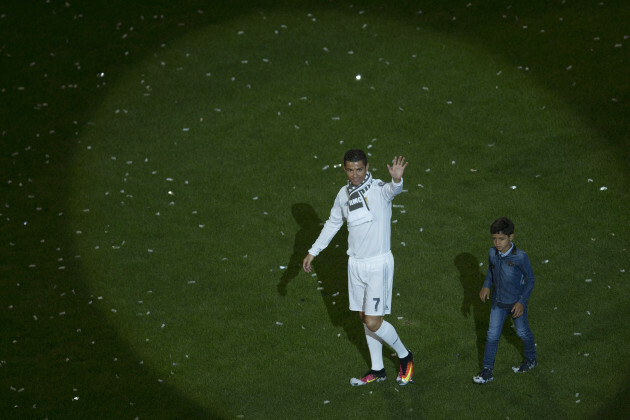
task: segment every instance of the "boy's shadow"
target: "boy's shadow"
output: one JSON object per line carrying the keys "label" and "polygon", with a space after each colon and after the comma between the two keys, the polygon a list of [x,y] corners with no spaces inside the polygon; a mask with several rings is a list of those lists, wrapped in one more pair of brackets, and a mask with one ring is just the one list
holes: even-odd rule
{"label": "boy's shadow", "polygon": [[[479,294],[486,276],[479,269],[479,263],[473,255],[468,253],[461,253],[455,257],[454,263],[456,267],[460,272],[460,281],[462,285],[464,293],[461,310],[462,314],[466,317],[471,316],[471,308],[475,325],[477,350],[479,367],[482,367],[487,330],[488,330],[490,311],[491,305],[488,299],[485,303],[481,301]],[[521,341],[512,327],[511,329],[511,322],[506,320],[503,331],[503,335],[508,342],[519,348]]]}
{"label": "boy's shadow", "polygon": [[[313,263],[313,272],[317,274],[313,279],[314,287],[320,288],[320,293],[333,326],[341,326],[351,342],[359,351],[369,364],[370,360],[363,327],[357,313],[350,311],[348,307],[347,272],[348,256],[346,252],[347,246],[348,232],[345,225],[339,231],[325,250],[320,253]],[[302,271],[302,262],[311,246],[318,236],[324,225],[310,204],[298,203],[292,206],[292,214],[300,228],[295,236],[293,251],[288,264],[277,286],[278,293],[286,297],[288,284]]]}

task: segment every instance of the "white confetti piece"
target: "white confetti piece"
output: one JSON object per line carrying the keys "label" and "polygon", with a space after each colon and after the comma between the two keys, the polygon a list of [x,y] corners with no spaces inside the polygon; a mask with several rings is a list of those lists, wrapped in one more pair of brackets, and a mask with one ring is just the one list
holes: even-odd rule
{"label": "white confetti piece", "polygon": [[591,283],[592,281],[592,279],[588,278],[589,279],[585,279],[586,284],[587,283]]}
{"label": "white confetti piece", "polygon": [[517,187],[516,185],[512,185],[511,187],[510,185],[510,189],[514,190],[518,188]]}
{"label": "white confetti piece", "polygon": [[279,326],[281,326],[284,324],[282,322],[278,321],[276,321],[275,324]]}
{"label": "white confetti piece", "polygon": [[600,186],[600,191],[606,191],[608,188],[606,186],[602,186],[601,188]]}

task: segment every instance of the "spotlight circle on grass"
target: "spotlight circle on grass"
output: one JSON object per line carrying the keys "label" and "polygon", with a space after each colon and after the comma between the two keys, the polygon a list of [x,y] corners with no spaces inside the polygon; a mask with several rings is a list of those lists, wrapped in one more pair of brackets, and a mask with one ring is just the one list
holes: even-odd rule
{"label": "spotlight circle on grass", "polygon": [[[488,217],[488,206],[501,188],[506,211],[514,199],[523,218],[537,219],[554,201],[550,189],[567,187],[573,178],[549,185],[554,170],[529,161],[538,154],[559,153],[573,157],[591,134],[560,101],[535,86],[526,69],[509,66],[477,46],[414,26],[373,16],[336,13],[277,12],[244,17],[197,31],[146,54],[146,58],[111,85],[108,96],[82,134],[76,158],[72,202],[77,247],[83,257],[83,274],[96,295],[103,298],[96,301],[143,361],[161,378],[202,401],[209,387],[227,407],[238,404],[244,367],[234,362],[229,349],[239,348],[240,354],[254,353],[262,344],[258,334],[272,335],[288,322],[277,320],[275,284],[292,252],[295,223],[290,213],[291,204],[308,202],[323,219],[330,204],[326,200],[342,181],[339,163],[345,149],[359,146],[368,151],[376,175],[385,176],[384,164],[396,153],[404,154],[411,163],[405,219],[400,221],[401,232],[424,232],[405,240],[405,249],[418,250],[428,233],[419,228],[425,218],[460,217],[465,221]],[[564,126],[563,139],[549,139],[547,150],[531,150],[526,139],[540,133],[540,126]],[[452,191],[475,189],[478,202],[458,203],[440,194]],[[325,317],[324,304],[316,305],[300,322]],[[215,365],[222,385],[210,383],[203,369]],[[428,193],[436,204],[422,209],[422,219],[414,211]],[[528,191],[540,193],[536,206],[518,199]],[[442,235],[457,234],[458,226],[446,223]],[[312,284],[306,291],[315,301],[321,295]]]}

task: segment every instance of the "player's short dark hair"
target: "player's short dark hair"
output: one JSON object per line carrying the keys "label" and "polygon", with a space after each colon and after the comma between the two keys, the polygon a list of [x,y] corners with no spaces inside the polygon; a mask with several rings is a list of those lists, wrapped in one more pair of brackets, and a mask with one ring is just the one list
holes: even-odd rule
{"label": "player's short dark hair", "polygon": [[490,230],[491,234],[504,234],[508,236],[512,235],[515,229],[513,222],[509,219],[505,217],[502,217],[495,220],[492,224]]}
{"label": "player's short dark hair", "polygon": [[367,166],[368,161],[366,155],[364,151],[359,149],[352,149],[347,151],[344,155],[344,164],[345,166],[345,162],[356,162],[363,161],[363,164]]}

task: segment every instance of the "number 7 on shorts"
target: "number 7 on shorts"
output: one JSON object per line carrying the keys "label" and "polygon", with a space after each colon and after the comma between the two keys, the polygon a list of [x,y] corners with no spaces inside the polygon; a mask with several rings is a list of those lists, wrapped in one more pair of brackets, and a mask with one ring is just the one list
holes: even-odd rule
{"label": "number 7 on shorts", "polygon": [[375,312],[378,312],[378,307],[380,302],[380,298],[373,298],[373,299],[375,302]]}

